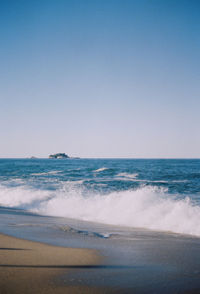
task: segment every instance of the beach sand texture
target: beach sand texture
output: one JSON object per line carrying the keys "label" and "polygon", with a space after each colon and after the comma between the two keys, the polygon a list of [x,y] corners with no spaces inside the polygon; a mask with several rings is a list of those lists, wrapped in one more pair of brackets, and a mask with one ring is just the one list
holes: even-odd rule
{"label": "beach sand texture", "polygon": [[93,288],[85,286],[69,286],[62,282],[62,279],[57,277],[64,277],[64,274],[71,270],[76,270],[85,266],[99,264],[101,258],[95,250],[83,249],[67,248],[52,246],[36,242],[33,242],[12,237],[0,234],[0,294],[25,293],[29,294],[36,293],[96,293],[103,293],[100,289]]}

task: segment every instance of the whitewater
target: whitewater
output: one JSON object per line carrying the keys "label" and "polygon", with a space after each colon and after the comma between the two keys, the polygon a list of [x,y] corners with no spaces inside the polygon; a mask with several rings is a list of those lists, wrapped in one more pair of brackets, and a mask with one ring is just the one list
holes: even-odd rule
{"label": "whitewater", "polygon": [[63,217],[96,223],[135,228],[143,228],[151,230],[193,235],[200,236],[200,167],[200,160],[120,160],[116,159],[98,160],[87,159],[83,160],[62,160],[35,159],[31,160],[0,160],[0,206],[24,210],[41,215]]}

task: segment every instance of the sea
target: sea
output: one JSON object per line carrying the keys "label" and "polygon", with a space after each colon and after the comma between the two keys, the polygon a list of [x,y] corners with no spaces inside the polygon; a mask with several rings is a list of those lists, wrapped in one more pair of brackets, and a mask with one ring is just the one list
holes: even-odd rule
{"label": "sea", "polygon": [[195,159],[74,159],[0,159],[0,206],[6,208],[14,208],[18,210],[24,210],[41,215],[63,217],[79,220],[112,225],[123,226],[131,228],[145,228],[150,230],[163,231],[200,236],[200,160]]}
{"label": "sea", "polygon": [[187,291],[200,292],[200,171],[200,159],[37,159],[0,159],[0,232],[6,234],[35,241],[43,242],[54,245],[98,249],[104,258],[104,269],[100,268],[94,271],[82,270],[78,273],[72,273],[72,277],[65,278],[68,284],[79,281],[92,285],[92,280],[97,285],[122,289],[122,293],[154,293],[186,293]]}

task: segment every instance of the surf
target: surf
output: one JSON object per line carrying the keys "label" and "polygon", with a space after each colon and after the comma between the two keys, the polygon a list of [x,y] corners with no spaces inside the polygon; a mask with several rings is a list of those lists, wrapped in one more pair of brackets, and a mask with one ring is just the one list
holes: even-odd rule
{"label": "surf", "polygon": [[14,187],[8,187],[0,186],[0,205],[6,207],[12,207],[20,209],[24,209],[38,214],[45,215],[63,217],[105,224],[138,228],[144,228],[153,230],[200,236],[200,207],[188,197],[183,197],[180,200],[180,195],[172,195],[168,193],[167,189],[156,188],[151,186],[147,187],[141,187],[137,189],[107,193],[105,194],[95,193],[91,191],[86,194],[80,186],[63,184],[60,188],[54,191],[35,189],[26,186]]}

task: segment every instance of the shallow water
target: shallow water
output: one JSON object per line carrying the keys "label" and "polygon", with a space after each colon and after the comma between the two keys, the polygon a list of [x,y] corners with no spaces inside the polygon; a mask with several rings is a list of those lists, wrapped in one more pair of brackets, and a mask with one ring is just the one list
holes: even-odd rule
{"label": "shallow water", "polygon": [[[28,212],[5,208],[0,208],[0,232],[18,237],[60,246],[97,249],[102,257],[102,261],[100,265],[88,267],[76,267],[60,277],[58,282],[69,285],[79,285],[97,286],[106,288],[106,293],[139,293],[188,293],[188,291],[195,291],[191,293],[199,293],[200,285],[200,239],[196,237],[187,236],[179,234],[157,232],[144,229],[143,230],[124,227],[97,224],[71,219],[35,215]],[[107,231],[106,237],[101,233]]]}

